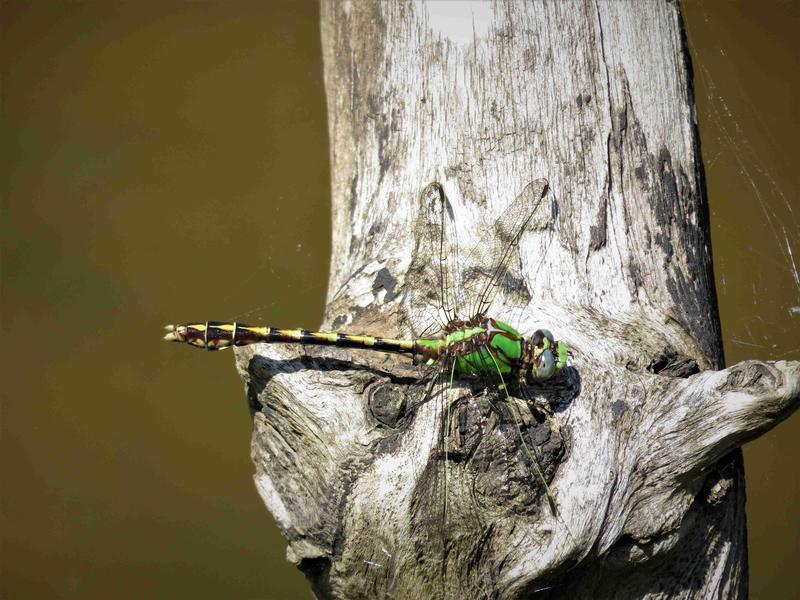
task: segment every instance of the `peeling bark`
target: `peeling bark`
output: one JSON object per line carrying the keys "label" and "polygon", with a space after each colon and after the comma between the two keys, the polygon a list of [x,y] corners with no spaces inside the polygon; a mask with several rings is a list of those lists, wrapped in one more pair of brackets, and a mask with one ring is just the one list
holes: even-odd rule
{"label": "peeling bark", "polygon": [[[529,401],[479,393],[465,380],[443,395],[421,366],[365,351],[256,346],[236,351],[254,415],[253,455],[257,488],[289,542],[287,557],[306,573],[318,598],[384,597],[746,597],[747,561],[741,445],[790,415],[800,402],[800,363],[747,361],[724,370],[713,277],[707,210],[688,59],[679,10],[673,2],[492,2],[486,28],[475,20],[468,40],[452,39],[422,3],[323,0],[322,23],[331,148],[334,238],[325,326],[384,336],[408,336],[430,284],[419,264],[432,266],[437,257],[424,255],[413,233],[422,188],[440,181],[452,202],[461,246],[466,249],[492,233],[489,224],[532,180],[549,180],[543,215],[520,240],[520,251],[491,314],[529,333],[544,325],[568,343],[574,355],[564,376],[536,387]],[[525,462],[515,416],[522,415],[521,433],[535,448],[559,509],[554,516]],[[480,255],[467,255],[466,270],[483,268]],[[440,451],[447,430],[449,452]]]}

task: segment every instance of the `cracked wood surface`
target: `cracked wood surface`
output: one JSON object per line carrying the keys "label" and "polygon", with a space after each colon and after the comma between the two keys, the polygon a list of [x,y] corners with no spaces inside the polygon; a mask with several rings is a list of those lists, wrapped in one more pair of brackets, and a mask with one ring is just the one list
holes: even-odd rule
{"label": "cracked wood surface", "polygon": [[[506,456],[519,452],[519,434],[497,400],[469,398],[463,381],[447,396],[450,408],[424,399],[435,383],[423,378],[425,370],[397,358],[354,351],[257,346],[236,351],[254,415],[253,454],[256,486],[289,542],[288,557],[307,574],[318,597],[664,597],[747,596],[744,484],[739,446],[790,415],[800,398],[800,364],[750,361],[717,372],[723,363],[711,261],[707,208],[694,113],[690,70],[678,7],[672,2],[494,2],[474,10],[487,11],[485,23],[449,6],[452,18],[466,17],[468,36],[456,38],[436,7],[404,2],[324,2],[321,7],[330,132],[334,238],[325,326],[385,336],[409,335],[423,308],[416,304],[431,283],[416,266],[437,260],[423,254],[413,231],[422,188],[439,180],[452,203],[461,246],[466,249],[492,233],[492,221],[530,182],[543,177],[550,182],[543,209],[520,242],[520,253],[491,312],[527,334],[544,325],[569,344],[574,356],[564,377],[534,389],[535,401],[550,407],[543,417],[523,400],[514,401],[529,439],[534,439],[560,514],[553,516],[534,481],[515,470]],[[446,462],[439,445],[449,415],[451,451]],[[480,255],[465,255],[464,269],[481,270]],[[494,435],[475,436],[488,427]]]}

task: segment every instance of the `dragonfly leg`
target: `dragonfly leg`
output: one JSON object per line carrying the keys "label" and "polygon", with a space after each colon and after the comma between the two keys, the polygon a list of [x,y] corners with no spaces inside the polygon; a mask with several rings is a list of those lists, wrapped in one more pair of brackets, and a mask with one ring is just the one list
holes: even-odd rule
{"label": "dragonfly leg", "polygon": [[548,419],[554,415],[554,411],[549,401],[543,398],[531,395],[527,386],[525,374],[521,372],[519,382],[519,387],[524,398],[537,419],[537,420],[541,422]]}

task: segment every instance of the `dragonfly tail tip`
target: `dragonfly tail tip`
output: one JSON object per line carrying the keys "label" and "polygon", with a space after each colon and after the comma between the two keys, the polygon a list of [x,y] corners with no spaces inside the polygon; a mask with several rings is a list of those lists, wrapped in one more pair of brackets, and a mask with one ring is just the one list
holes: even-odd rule
{"label": "dragonfly tail tip", "polygon": [[165,325],[164,329],[167,333],[163,336],[163,340],[168,341],[173,341],[180,342],[184,341],[182,334],[181,327],[173,325]]}

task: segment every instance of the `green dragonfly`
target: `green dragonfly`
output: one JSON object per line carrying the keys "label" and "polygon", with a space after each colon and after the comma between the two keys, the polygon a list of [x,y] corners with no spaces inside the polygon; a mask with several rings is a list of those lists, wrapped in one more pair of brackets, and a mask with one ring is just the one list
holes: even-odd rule
{"label": "green dragonfly", "polygon": [[[495,223],[490,240],[484,240],[466,256],[470,271],[461,268],[452,207],[440,183],[434,182],[423,189],[415,233],[420,245],[418,249],[419,264],[411,266],[410,272],[417,271],[419,281],[433,282],[434,289],[417,291],[410,303],[431,305],[431,297],[438,297],[434,307],[438,315],[439,334],[404,339],[302,329],[284,329],[231,322],[212,321],[166,326],[165,340],[184,343],[201,349],[214,350],[259,343],[283,343],[309,345],[327,345],[409,355],[417,361],[436,366],[437,380],[449,379],[442,388],[452,387],[455,378],[471,380],[488,379],[511,400],[507,385],[513,381],[525,383],[548,380],[562,371],[568,363],[568,347],[542,327],[526,338],[509,324],[489,316],[491,306],[509,278],[509,268],[521,238],[531,224],[547,192],[547,180],[539,179],[527,185]],[[524,439],[519,414],[513,408],[511,412],[519,438],[531,465],[547,496],[551,511],[556,514],[555,502],[533,448]],[[450,432],[448,403],[448,420],[443,434],[446,459]],[[474,265],[491,264],[487,270],[476,269]]]}

